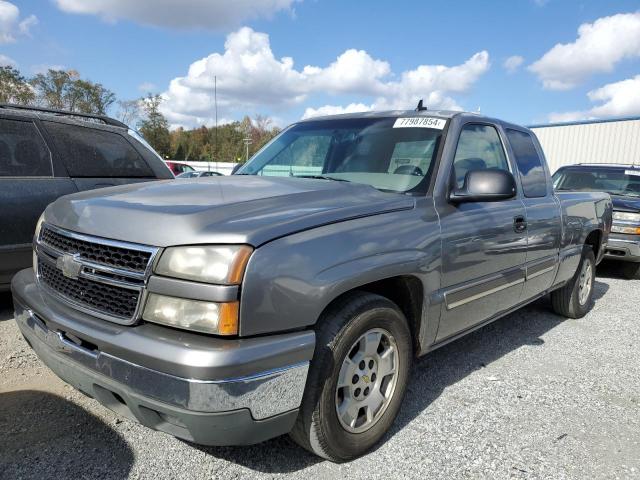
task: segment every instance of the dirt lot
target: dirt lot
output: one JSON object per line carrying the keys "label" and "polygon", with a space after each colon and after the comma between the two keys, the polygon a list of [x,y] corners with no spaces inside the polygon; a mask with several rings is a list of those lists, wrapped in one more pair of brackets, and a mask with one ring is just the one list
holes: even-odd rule
{"label": "dirt lot", "polygon": [[284,437],[246,448],[200,448],[117,417],[99,404],[68,387],[41,364],[21,338],[13,321],[9,295],[0,296],[0,478],[154,478],[261,478],[265,477],[318,478],[604,478],[640,478],[640,281],[620,280],[609,266],[596,281],[596,307],[585,319],[565,321],[551,313],[546,299],[540,301],[431,354],[417,363],[402,411],[387,441],[367,456],[341,466],[318,460]]}

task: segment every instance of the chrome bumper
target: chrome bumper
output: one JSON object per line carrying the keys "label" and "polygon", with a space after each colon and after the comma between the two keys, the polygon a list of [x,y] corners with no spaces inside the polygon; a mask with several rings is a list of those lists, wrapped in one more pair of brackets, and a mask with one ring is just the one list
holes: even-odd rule
{"label": "chrome bumper", "polygon": [[[63,333],[51,330],[33,311],[16,303],[16,321],[22,333],[44,363],[67,382],[87,393],[86,384],[95,384],[104,389],[115,383],[118,389],[125,390],[135,396],[190,411],[208,413],[225,412],[247,408],[255,420],[262,420],[298,408],[301,402],[309,366],[309,361],[249,376],[208,381],[183,378],[156,371],[124,360],[110,354],[86,348],[65,337]],[[63,373],[75,368],[79,371],[70,377],[83,379],[75,382]]]}
{"label": "chrome bumper", "polygon": [[636,239],[629,239],[617,238],[614,236],[610,236],[605,251],[605,257],[609,259],[614,259],[624,261],[640,261],[640,240]]}

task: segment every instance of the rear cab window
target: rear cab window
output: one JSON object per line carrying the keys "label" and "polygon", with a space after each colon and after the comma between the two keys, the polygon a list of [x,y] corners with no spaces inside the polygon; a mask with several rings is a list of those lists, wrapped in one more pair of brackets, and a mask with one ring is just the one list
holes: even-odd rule
{"label": "rear cab window", "polygon": [[31,121],[0,118],[0,177],[52,177],[52,166],[50,152],[35,124]]}
{"label": "rear cab window", "polygon": [[522,131],[506,128],[506,134],[514,154],[518,170],[520,175],[524,196],[530,198],[545,197],[548,192],[547,176],[541,159],[530,134]]}
{"label": "rear cab window", "polygon": [[134,147],[121,135],[114,132],[58,122],[44,121],[45,127],[51,136],[54,146],[71,177],[109,177],[132,178],[154,178],[154,173]]}

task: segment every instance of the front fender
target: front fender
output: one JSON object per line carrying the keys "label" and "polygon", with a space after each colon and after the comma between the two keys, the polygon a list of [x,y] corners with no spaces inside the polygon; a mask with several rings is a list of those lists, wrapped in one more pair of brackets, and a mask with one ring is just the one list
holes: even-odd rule
{"label": "front fender", "polygon": [[240,335],[245,336],[306,328],[315,324],[323,310],[336,298],[346,292],[372,282],[401,275],[413,275],[422,282],[425,295],[438,290],[440,279],[440,235],[436,219],[413,210],[379,215],[328,225],[275,240],[258,248],[250,259],[241,292]]}

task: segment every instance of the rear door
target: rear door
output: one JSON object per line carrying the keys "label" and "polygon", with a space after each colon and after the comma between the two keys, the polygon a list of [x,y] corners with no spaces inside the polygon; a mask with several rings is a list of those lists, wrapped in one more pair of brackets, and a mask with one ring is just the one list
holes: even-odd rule
{"label": "rear door", "polygon": [[77,188],[69,178],[55,176],[51,153],[36,124],[33,120],[10,116],[0,116],[0,288],[6,288],[14,273],[31,265],[31,244],[37,220],[47,205],[62,195],[76,192]]}
{"label": "rear door", "polygon": [[[526,254],[526,233],[521,224],[525,216],[525,210],[519,195],[509,200],[490,202],[473,202],[454,205],[448,201],[448,193],[433,196],[441,225],[442,247],[442,271],[441,284],[443,288],[444,304],[437,336],[439,341],[472,327],[517,304],[520,298],[524,276],[523,266]],[[446,176],[452,175],[450,188],[461,187],[467,171],[492,168],[510,171],[514,169],[507,156],[501,131],[496,125],[481,123],[468,123],[461,128],[450,172],[442,171]]]}
{"label": "rear door", "polygon": [[561,216],[559,203],[553,192],[550,177],[539,146],[532,135],[526,131],[513,128],[505,128],[506,134],[516,163],[520,178],[526,215],[527,231],[526,280],[522,293],[522,300],[528,300],[543,292],[550,287],[556,273],[561,236]]}
{"label": "rear door", "polygon": [[98,129],[71,123],[44,121],[44,125],[55,149],[55,153],[63,164],[79,190],[86,190],[151,180],[155,180],[156,176],[145,160],[124,135],[116,129]]}

